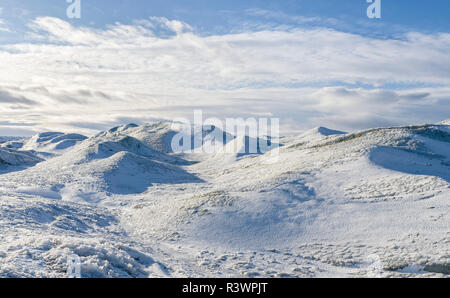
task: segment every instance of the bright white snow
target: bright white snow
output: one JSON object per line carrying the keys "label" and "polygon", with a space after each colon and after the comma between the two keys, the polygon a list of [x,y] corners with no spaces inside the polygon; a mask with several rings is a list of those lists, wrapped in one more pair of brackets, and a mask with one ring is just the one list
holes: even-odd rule
{"label": "bright white snow", "polygon": [[[351,133],[345,133],[320,127],[296,136],[282,138],[279,159],[276,163],[267,162],[269,153],[230,155],[225,153],[204,155],[173,153],[169,147],[174,134],[168,121],[141,126],[131,125],[114,128],[87,139],[79,134],[45,133],[26,140],[5,140],[0,147],[0,277],[64,277],[67,269],[66,258],[72,254],[80,255],[82,277],[211,277],[219,276],[280,277],[367,276],[370,256],[379,256],[382,265],[377,276],[439,276],[450,273],[450,132],[448,121],[435,125],[383,128]],[[233,146],[242,144],[239,139],[231,140]]]}

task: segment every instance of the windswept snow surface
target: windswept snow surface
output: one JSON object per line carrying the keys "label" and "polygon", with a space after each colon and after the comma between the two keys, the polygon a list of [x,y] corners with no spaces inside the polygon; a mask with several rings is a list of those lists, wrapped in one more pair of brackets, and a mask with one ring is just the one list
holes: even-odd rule
{"label": "windswept snow surface", "polygon": [[[114,128],[87,139],[80,136],[55,133],[42,134],[24,142],[23,146],[0,147],[0,160],[4,165],[0,177],[0,277],[65,277],[67,268],[67,257],[74,254],[80,257],[83,277],[364,277],[424,277],[447,276],[450,272],[450,137],[449,121],[438,124],[374,129],[352,133],[345,133],[321,127],[293,137],[280,138],[279,159],[273,159],[269,152],[253,154],[195,154],[173,153],[169,144],[177,132],[166,122],[140,126],[128,125]],[[227,146],[242,147],[246,139],[232,138]],[[39,157],[32,153],[37,151],[53,153]]]}

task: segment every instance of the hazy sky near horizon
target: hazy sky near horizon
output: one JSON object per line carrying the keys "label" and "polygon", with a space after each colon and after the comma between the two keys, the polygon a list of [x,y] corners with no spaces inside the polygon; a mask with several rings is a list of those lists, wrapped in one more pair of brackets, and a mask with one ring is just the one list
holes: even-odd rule
{"label": "hazy sky near horizon", "polygon": [[370,4],[363,0],[334,0],[324,1],[300,0],[270,1],[266,0],[230,1],[203,0],[181,1],[149,1],[81,0],[81,19],[70,19],[65,12],[70,4],[63,0],[23,1],[0,0],[0,135],[28,135],[47,130],[75,131],[88,134],[114,126],[131,122],[142,123],[154,120],[181,117],[192,118],[194,109],[203,109],[205,117],[279,117],[283,134],[320,126],[349,131],[371,127],[436,122],[450,118],[450,1],[381,0],[381,19],[369,19],[365,11]]}

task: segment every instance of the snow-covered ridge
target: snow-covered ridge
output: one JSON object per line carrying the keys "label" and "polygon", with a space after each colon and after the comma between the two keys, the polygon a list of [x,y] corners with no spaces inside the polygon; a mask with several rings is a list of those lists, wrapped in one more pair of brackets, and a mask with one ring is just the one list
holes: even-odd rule
{"label": "snow-covered ridge", "polygon": [[[382,263],[381,276],[436,276],[449,273],[450,213],[450,138],[449,125],[445,122],[439,124],[381,128],[347,133],[319,127],[297,136],[282,138],[278,162],[266,163],[269,153],[243,154],[232,158],[219,154],[206,155],[201,158],[193,155],[171,152],[171,138],[177,133],[167,121],[153,124],[119,126],[86,139],[57,133],[42,134],[27,143],[34,149],[54,151],[53,145],[67,139],[76,141],[72,146],[42,160],[22,148],[0,148],[0,159],[8,160],[7,170],[0,174],[0,238],[0,276],[64,276],[66,254],[78,254],[83,264],[82,273],[85,277],[199,276],[365,276],[368,255],[378,255]],[[235,138],[222,146],[244,146],[247,137]],[[201,130],[206,139],[214,128]],[[28,167],[15,167],[26,163],[29,157]]]}
{"label": "snow-covered ridge", "polygon": [[345,132],[334,130],[324,127],[316,127],[302,134],[301,137],[308,137],[317,138],[317,136],[327,136],[336,135],[345,134]]}

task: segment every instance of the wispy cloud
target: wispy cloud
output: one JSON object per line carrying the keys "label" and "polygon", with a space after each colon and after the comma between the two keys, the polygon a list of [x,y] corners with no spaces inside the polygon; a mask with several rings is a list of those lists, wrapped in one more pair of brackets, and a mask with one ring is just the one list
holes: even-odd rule
{"label": "wispy cloud", "polygon": [[9,27],[8,29],[5,22],[1,17],[3,13],[3,9],[4,8],[0,7],[0,32],[10,32],[10,31]]}
{"label": "wispy cloud", "polygon": [[14,95],[6,91],[0,90],[0,103],[7,104],[21,105],[28,106],[37,105],[38,103],[36,102],[19,95]]}
{"label": "wispy cloud", "polygon": [[283,12],[270,10],[266,10],[257,8],[247,9],[246,14],[250,16],[260,17],[271,20],[276,20],[278,24],[280,20],[284,22],[281,23],[290,23],[299,25],[308,24],[316,24],[335,23],[337,20],[329,18],[324,18],[316,16],[312,17],[307,17],[299,15],[290,15]]}
{"label": "wispy cloud", "polygon": [[[8,103],[0,101],[0,110],[11,119],[38,122],[36,129],[80,129],[80,123],[93,123],[86,128],[97,129],[104,124],[133,119],[167,118],[191,115],[193,106],[202,108],[211,115],[244,116],[270,114],[303,128],[321,124],[343,129],[360,128],[383,124],[443,120],[438,117],[449,117],[450,81],[450,34],[432,34],[408,33],[400,39],[379,39],[323,28],[276,28],[230,34],[204,36],[182,21],[154,17],[127,25],[118,23],[103,29],[75,27],[61,19],[40,16],[30,24],[30,42],[0,46],[0,80],[4,91],[40,104],[30,107],[33,113],[21,114]],[[413,86],[404,91],[390,91],[382,87],[386,84]],[[316,20],[299,19],[298,23]],[[347,86],[368,86],[366,89]]]}
{"label": "wispy cloud", "polygon": [[3,32],[11,32],[10,29],[9,29],[6,27],[4,27],[4,21],[0,19],[0,31]]}

